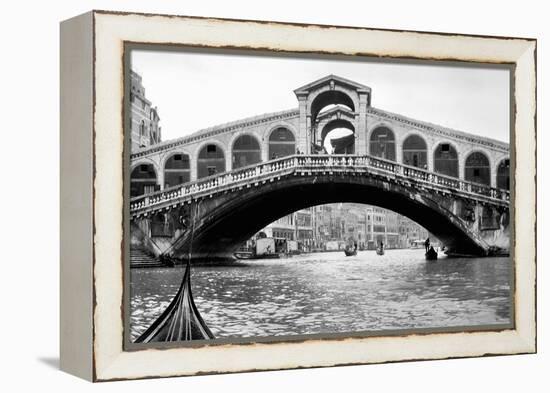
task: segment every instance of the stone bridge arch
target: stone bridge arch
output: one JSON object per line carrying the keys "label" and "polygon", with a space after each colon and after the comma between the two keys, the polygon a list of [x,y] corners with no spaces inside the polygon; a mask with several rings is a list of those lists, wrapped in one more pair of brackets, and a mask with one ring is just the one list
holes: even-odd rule
{"label": "stone bridge arch", "polygon": [[[267,161],[273,158],[273,154],[278,158],[283,156],[295,154],[299,141],[298,137],[299,135],[296,129],[291,124],[284,122],[278,122],[266,129],[264,133],[264,145],[265,157],[263,161]],[[286,135],[283,139],[282,137],[282,132]],[[280,131],[285,130],[287,131]]]}
{"label": "stone bridge arch", "polygon": [[[164,153],[160,160],[159,170],[162,171],[161,184],[163,189],[167,187],[167,186],[172,187],[189,182],[195,179],[194,173],[196,169],[192,154],[186,149],[175,149]],[[181,155],[181,165],[171,165],[178,154]],[[175,176],[183,176],[183,182],[179,179],[175,180],[171,179],[170,172]],[[184,163],[187,159],[187,164]]]}
{"label": "stone bridge arch", "polygon": [[[222,173],[228,170],[230,162],[228,147],[221,142],[215,139],[209,139],[199,144],[195,149],[193,160],[195,161],[196,171],[196,179],[198,179],[209,176],[208,171],[208,167],[216,167],[216,171],[214,174]],[[211,157],[212,159],[211,165],[207,162],[209,146],[216,146],[216,153],[211,155],[217,157]],[[204,155],[206,152],[206,158]]]}
{"label": "stone bridge arch", "polygon": [[240,131],[234,134],[230,140],[227,149],[230,153],[231,157],[231,170],[258,163],[263,161],[263,155],[264,157],[260,136],[253,132],[246,130],[244,131]]}
{"label": "stone bridge arch", "polygon": [[[449,140],[441,140],[434,144],[431,152],[433,165],[433,172],[460,179],[463,172],[463,154],[456,142]],[[445,149],[445,145],[449,145],[449,156],[448,161],[451,161],[451,157],[456,153],[456,169],[450,170],[445,170],[446,166],[451,167],[451,163],[443,164]]]}
{"label": "stone bridge arch", "polygon": [[504,157],[495,161],[493,176],[495,180],[495,187],[510,190],[510,157]]}
{"label": "stone bridge arch", "polygon": [[160,189],[162,182],[162,175],[157,162],[150,159],[141,159],[130,166],[130,197],[134,197],[150,193]]}
{"label": "stone bridge arch", "polygon": [[[327,173],[323,175],[313,175],[309,177],[290,175],[260,186],[243,188],[236,192],[225,192],[217,196],[201,198],[186,206],[195,218],[195,231],[192,238],[194,258],[205,258],[209,260],[230,257],[237,248],[259,230],[277,219],[298,210],[321,204],[345,202],[362,203],[377,206],[391,210],[408,217],[424,227],[441,240],[451,249],[462,254],[485,255],[487,251],[487,246],[482,238],[476,234],[474,230],[466,224],[458,217],[461,207],[460,201],[432,192],[413,192],[407,185],[388,182],[381,178],[353,175],[331,175]],[[177,258],[186,256],[191,239],[190,233],[186,233],[174,242],[172,246],[165,254]],[[476,204],[479,216],[484,206]]]}
{"label": "stone bridge arch", "polygon": [[[420,132],[414,130],[406,132],[406,133],[396,140],[399,147],[397,150],[401,154],[397,156],[397,161],[404,165],[413,166],[424,169],[431,170],[433,167],[431,154],[432,146],[428,137]],[[416,163],[415,160],[415,155],[416,157]]]}
{"label": "stone bridge arch", "polygon": [[352,134],[348,137],[338,138],[339,142],[335,146],[333,143],[334,154],[354,154],[355,150],[356,128],[353,122],[348,119],[342,118],[336,118],[328,121],[324,123],[322,127],[319,131],[320,135],[320,141],[322,146],[326,145],[325,144],[325,140],[332,131],[336,129],[345,129],[350,130]]}
{"label": "stone bridge arch", "polygon": [[[391,161],[400,162],[400,159],[397,155],[398,150],[397,145],[398,135],[393,125],[387,122],[378,122],[372,126],[369,131],[367,137],[368,154],[372,156],[386,159]],[[381,138],[382,134],[387,134],[388,138]]]}
{"label": "stone bridge arch", "polygon": [[[493,165],[490,154],[483,150],[478,148],[470,151],[463,155],[463,160],[461,178],[465,180],[484,184],[490,186],[492,183]],[[476,168],[480,172],[476,173]]]}

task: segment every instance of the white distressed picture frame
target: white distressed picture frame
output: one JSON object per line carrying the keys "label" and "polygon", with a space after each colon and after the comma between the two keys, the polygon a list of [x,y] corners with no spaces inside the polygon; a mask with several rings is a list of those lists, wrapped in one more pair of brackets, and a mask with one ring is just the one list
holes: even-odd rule
{"label": "white distressed picture frame", "polygon": [[[159,15],[131,14],[94,11],[63,22],[61,26],[61,329],[61,369],[89,380],[97,381],[312,367],[510,354],[536,352],[536,67],[536,41],[532,39],[487,37],[341,27]],[[396,59],[421,59],[514,65],[514,132],[511,140],[513,180],[511,189],[513,220],[512,257],[515,263],[514,328],[501,331],[467,332],[360,338],[314,339],[298,342],[211,345],[161,349],[124,350],[123,296],[124,292],[123,197],[124,137],[123,133],[124,101],[124,43],[139,43],[193,47],[232,48],[278,52],[368,56]]]}

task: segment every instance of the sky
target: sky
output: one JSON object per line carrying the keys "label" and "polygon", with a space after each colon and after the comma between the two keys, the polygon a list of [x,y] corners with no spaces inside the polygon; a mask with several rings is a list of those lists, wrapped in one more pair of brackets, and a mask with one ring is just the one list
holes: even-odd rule
{"label": "sky", "polygon": [[392,63],[378,61],[348,60],[321,58],[280,57],[260,55],[210,54],[199,52],[133,50],[131,54],[131,67],[142,76],[147,98],[158,108],[163,141],[184,136],[202,129],[244,118],[299,107],[293,90],[329,74],[334,74],[371,87],[372,91],[372,106],[420,120],[495,139],[509,143],[509,108],[510,104],[509,71],[505,69],[439,65]]}

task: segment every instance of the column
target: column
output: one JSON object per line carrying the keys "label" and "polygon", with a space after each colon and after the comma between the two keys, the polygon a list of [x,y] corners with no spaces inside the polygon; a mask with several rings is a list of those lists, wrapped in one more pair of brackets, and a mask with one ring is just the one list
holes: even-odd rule
{"label": "column", "polygon": [[367,93],[359,93],[359,108],[357,108],[358,116],[356,114],[356,143],[355,150],[356,154],[363,155],[367,154]]}
{"label": "column", "polygon": [[[308,121],[307,110],[307,95],[301,95],[298,97],[299,103],[299,124],[296,145],[301,152],[308,153],[311,151],[307,145]],[[311,119],[308,120],[311,122]]]}

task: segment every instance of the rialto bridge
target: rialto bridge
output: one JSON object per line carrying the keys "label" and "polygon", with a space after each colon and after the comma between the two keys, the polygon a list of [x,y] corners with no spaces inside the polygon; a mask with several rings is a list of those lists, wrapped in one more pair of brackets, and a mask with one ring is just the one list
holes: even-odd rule
{"label": "rialto bridge", "polygon": [[[361,202],[385,207],[413,219],[445,242],[450,251],[456,254],[485,255],[507,251],[509,247],[509,144],[412,119],[373,107],[371,88],[332,74],[295,90],[298,108],[257,116],[205,129],[185,137],[166,141],[132,152],[130,169],[131,193],[130,212],[133,244],[139,244],[158,256],[182,257],[192,248],[194,257],[208,258],[227,257],[244,241],[268,223],[295,210],[323,203],[340,202]],[[336,130],[348,129],[348,135],[334,137],[330,136]],[[333,146],[332,154],[327,154],[326,145]]]}

